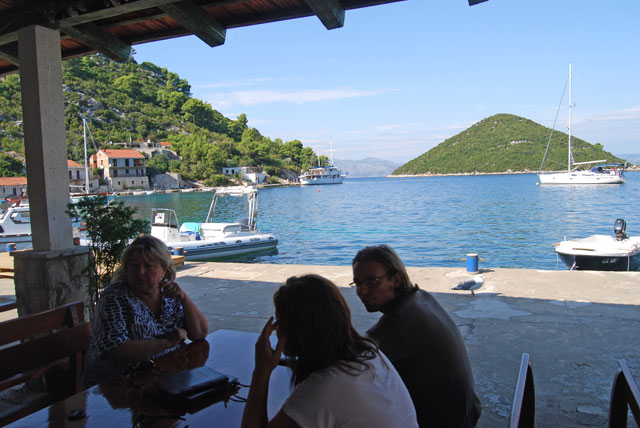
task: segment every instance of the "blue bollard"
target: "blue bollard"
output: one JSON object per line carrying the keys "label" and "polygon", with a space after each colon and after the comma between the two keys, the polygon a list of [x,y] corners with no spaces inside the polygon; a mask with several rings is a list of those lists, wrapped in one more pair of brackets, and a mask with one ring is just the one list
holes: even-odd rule
{"label": "blue bollard", "polygon": [[184,255],[184,248],[182,247],[174,247],[173,251],[173,255],[181,256]]}
{"label": "blue bollard", "polygon": [[8,252],[15,251],[17,249],[17,245],[14,243],[8,243],[6,246],[6,251]]}
{"label": "blue bollard", "polygon": [[478,273],[478,254],[472,253],[470,253],[466,255],[466,268],[467,272],[472,273]]}

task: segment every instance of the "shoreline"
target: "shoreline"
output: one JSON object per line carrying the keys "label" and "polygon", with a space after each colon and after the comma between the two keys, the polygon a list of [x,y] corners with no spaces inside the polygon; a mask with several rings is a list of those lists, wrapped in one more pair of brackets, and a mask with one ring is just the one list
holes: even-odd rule
{"label": "shoreline", "polygon": [[[530,171],[505,171],[503,172],[478,172],[446,173],[432,173],[414,174],[410,174],[386,175],[385,178],[399,178],[422,177],[431,177],[454,176],[465,176],[488,175],[523,175],[527,174],[538,175],[540,172]],[[625,169],[625,172],[636,172],[640,171],[640,167],[636,168],[629,168]],[[563,170],[561,171],[544,171],[544,173],[550,173],[567,172]]]}

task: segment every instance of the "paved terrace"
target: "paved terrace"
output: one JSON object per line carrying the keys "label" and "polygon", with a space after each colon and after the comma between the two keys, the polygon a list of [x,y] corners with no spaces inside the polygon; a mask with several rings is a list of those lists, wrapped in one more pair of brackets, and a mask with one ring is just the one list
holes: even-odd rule
{"label": "paved terrace", "polygon": [[[521,269],[482,269],[485,285],[473,299],[469,292],[450,290],[459,282],[469,277],[464,269],[448,268],[409,268],[410,277],[423,288],[433,293],[454,318],[466,342],[473,368],[477,392],[484,406],[478,427],[504,427],[509,414],[522,352],[528,352],[532,363],[536,390],[536,427],[561,427],[606,426],[609,397],[618,359],[626,359],[636,380],[640,380],[640,272],[591,272],[545,271]],[[210,330],[229,329],[259,332],[268,317],[273,314],[272,294],[288,276],[315,273],[328,277],[341,288],[351,309],[354,325],[363,333],[380,315],[366,313],[353,288],[347,285],[351,280],[351,267],[188,262],[178,273],[178,281],[208,317]],[[0,280],[0,297],[12,294],[10,280]]]}

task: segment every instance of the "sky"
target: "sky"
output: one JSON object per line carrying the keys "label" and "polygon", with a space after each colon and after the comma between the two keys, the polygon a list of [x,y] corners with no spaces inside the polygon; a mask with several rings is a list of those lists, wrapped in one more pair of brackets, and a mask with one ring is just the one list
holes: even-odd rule
{"label": "sky", "polygon": [[191,84],[191,93],[231,119],[245,112],[249,125],[272,139],[297,140],[329,156],[331,145],[336,159],[359,159],[375,157],[400,163],[407,162],[482,119],[498,113],[516,114],[551,128],[558,112],[558,129],[566,132],[568,121],[568,93],[560,104],[571,61],[573,65],[573,134],[593,144],[600,143],[613,154],[640,154],[640,0],[491,0],[469,7],[467,0],[410,0],[347,11],[343,28],[327,31],[316,16],[228,30],[225,44],[213,49],[193,35],[134,46],[136,62],[148,61],[176,73]]}

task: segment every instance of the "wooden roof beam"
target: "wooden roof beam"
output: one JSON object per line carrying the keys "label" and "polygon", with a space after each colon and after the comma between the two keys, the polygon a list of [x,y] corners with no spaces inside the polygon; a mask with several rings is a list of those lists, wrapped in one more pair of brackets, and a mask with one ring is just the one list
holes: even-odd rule
{"label": "wooden roof beam", "polygon": [[14,42],[0,47],[0,58],[13,64],[19,67],[19,62],[18,47],[17,42]]}
{"label": "wooden roof beam", "polygon": [[345,11],[344,7],[339,0],[304,0],[307,4],[318,17],[325,27],[329,30],[344,27]]}
{"label": "wooden roof beam", "polygon": [[130,45],[113,36],[109,32],[94,24],[81,24],[83,25],[71,26],[61,25],[60,30],[72,37],[81,43],[115,61],[121,62],[126,60],[130,57],[131,49]]}
{"label": "wooden roof beam", "polygon": [[160,7],[164,12],[179,23],[184,28],[198,37],[207,44],[212,47],[218,46],[224,44],[226,37],[226,28],[213,17],[208,14],[206,10],[197,5],[193,0],[184,0],[170,4],[166,4]]}

